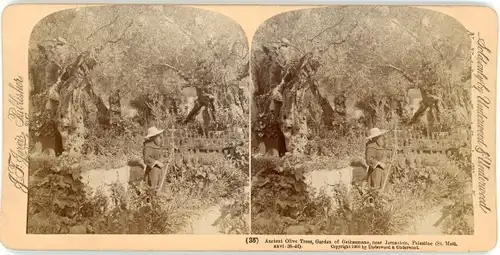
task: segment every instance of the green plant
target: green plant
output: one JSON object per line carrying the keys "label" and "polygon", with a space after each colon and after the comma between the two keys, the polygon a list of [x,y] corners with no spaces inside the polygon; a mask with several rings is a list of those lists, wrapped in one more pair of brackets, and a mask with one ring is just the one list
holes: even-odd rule
{"label": "green plant", "polygon": [[[336,235],[345,234],[356,235],[401,234],[414,225],[414,219],[451,202],[448,215],[441,225],[445,234],[470,234],[472,230],[472,198],[470,192],[471,177],[456,158],[440,154],[422,154],[407,153],[399,154],[395,162],[388,184],[390,191],[382,194],[368,188],[355,186],[351,190],[344,186],[335,186],[333,194],[311,192],[309,187],[306,191],[303,181],[303,171],[346,167],[338,159],[332,162],[331,158],[319,156],[286,156],[282,158],[264,157],[252,158],[252,230],[256,233],[265,233],[284,234],[288,226],[299,225],[311,228],[313,234],[323,234]],[[271,227],[270,222],[278,223]]]}
{"label": "green plant", "polygon": [[222,218],[219,224],[221,229],[223,233],[228,234],[242,234],[249,233],[248,216],[249,218],[249,205],[248,194],[241,192],[235,197],[232,203],[221,208],[221,216]]}
{"label": "green plant", "polygon": [[[62,156],[56,160],[43,156],[30,158],[30,168],[28,200],[28,233],[42,233],[46,232],[55,233],[70,233],[70,228],[78,225],[85,226],[88,215],[92,213],[86,201],[84,185],[80,180],[80,166],[77,159],[66,156]],[[84,231],[91,231],[89,228]]]}
{"label": "green plant", "polygon": [[152,196],[152,190],[146,187],[138,187],[125,190],[123,186],[117,185],[113,185],[112,190],[112,196],[114,203],[114,207],[103,215],[95,215],[92,220],[96,233],[105,234],[139,234],[143,233],[152,234],[169,234],[178,233],[184,229],[189,222],[189,219],[195,215],[199,210],[201,205],[196,198],[186,193],[181,193],[174,197],[160,196]]}
{"label": "green plant", "polygon": [[[252,158],[252,233],[281,234],[289,226],[299,221],[299,217],[304,211],[309,200],[308,194],[306,189],[307,185],[304,181],[304,165],[300,163],[303,162],[304,158],[291,156],[287,156],[280,159],[269,157]],[[269,226],[267,221],[271,219],[276,219],[282,218],[275,223],[276,228]]]}
{"label": "green plant", "polygon": [[[80,170],[92,166],[79,158],[75,158],[64,155],[55,160],[47,157],[31,158],[30,165],[30,185],[28,210],[28,233],[70,233],[77,229],[84,229],[84,233],[119,234],[147,233],[158,234],[178,233],[183,230],[190,224],[190,220],[209,206],[219,203],[224,199],[233,199],[242,203],[234,208],[240,208],[222,223],[224,230],[231,232],[246,231],[247,226],[241,220],[246,212],[240,212],[244,204],[248,205],[248,199],[244,195],[243,189],[248,183],[245,173],[238,168],[236,164],[219,154],[186,153],[180,157],[172,158],[172,171],[168,173],[162,194],[151,199],[151,192],[145,187],[126,187],[116,184],[111,185],[110,189],[111,193],[110,200],[99,191],[92,195],[90,190],[86,190],[80,179]],[[103,156],[103,160],[110,158]]]}

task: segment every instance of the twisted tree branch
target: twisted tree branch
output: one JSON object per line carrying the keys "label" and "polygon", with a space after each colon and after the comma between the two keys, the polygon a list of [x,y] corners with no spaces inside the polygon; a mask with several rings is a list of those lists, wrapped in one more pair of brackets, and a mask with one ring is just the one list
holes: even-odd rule
{"label": "twisted tree branch", "polygon": [[161,65],[166,67],[172,70],[178,74],[182,79],[191,84],[191,77],[190,79],[187,75],[177,68],[169,64],[165,63],[166,64],[161,64]]}
{"label": "twisted tree branch", "polygon": [[208,49],[212,51],[217,60],[217,54],[214,48],[206,42],[202,43],[195,39],[193,35],[182,28],[177,24],[171,21],[170,18],[165,20],[172,25],[174,25],[185,35],[192,41],[197,44],[203,47],[207,47]]}
{"label": "twisted tree branch", "polygon": [[89,34],[85,39],[87,40],[91,37],[97,34],[98,32],[106,27],[107,27],[113,24],[118,20],[119,16],[116,16],[111,22],[104,25],[100,27],[96,30]]}
{"label": "twisted tree branch", "polygon": [[392,68],[393,69],[403,75],[403,77],[407,79],[407,80],[413,84],[414,84],[415,80],[408,74],[402,69],[395,66],[391,64],[387,64],[389,65],[383,65],[383,66]]}
{"label": "twisted tree branch", "polygon": [[312,41],[327,31],[331,29],[336,27],[341,24],[344,19],[344,17],[342,17],[341,20],[334,24],[324,29],[317,34],[311,38],[306,40],[306,42],[310,42]]}
{"label": "twisted tree branch", "polygon": [[128,24],[127,27],[125,27],[117,38],[106,41],[105,43],[109,43],[111,44],[116,43],[122,40],[123,36],[127,30],[128,29],[132,26],[134,22],[133,21],[132,19]]}

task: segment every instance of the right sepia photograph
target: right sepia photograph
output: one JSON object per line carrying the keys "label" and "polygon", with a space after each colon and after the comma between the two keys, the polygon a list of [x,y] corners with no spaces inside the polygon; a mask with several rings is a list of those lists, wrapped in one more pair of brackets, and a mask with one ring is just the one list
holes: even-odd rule
{"label": "right sepia photograph", "polygon": [[471,39],[469,33],[460,22],[450,16],[426,9],[397,6],[340,6],[291,11],[270,18],[259,27],[253,39],[251,54],[252,101],[251,110],[251,230],[253,234],[320,235],[472,235],[474,230],[471,147]]}

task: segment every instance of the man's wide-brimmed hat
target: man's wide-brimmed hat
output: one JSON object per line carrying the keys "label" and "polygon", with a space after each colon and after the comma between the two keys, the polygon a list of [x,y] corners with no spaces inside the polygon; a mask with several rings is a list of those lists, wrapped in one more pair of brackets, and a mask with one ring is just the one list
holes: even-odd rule
{"label": "man's wide-brimmed hat", "polygon": [[155,136],[160,134],[164,132],[164,130],[163,129],[159,129],[154,126],[148,129],[148,132],[146,136],[145,135],[145,139],[147,139]]}
{"label": "man's wide-brimmed hat", "polygon": [[389,131],[387,130],[377,128],[373,128],[369,130],[369,136],[365,138],[368,140],[369,140],[373,138],[378,137],[386,133],[387,132]]}

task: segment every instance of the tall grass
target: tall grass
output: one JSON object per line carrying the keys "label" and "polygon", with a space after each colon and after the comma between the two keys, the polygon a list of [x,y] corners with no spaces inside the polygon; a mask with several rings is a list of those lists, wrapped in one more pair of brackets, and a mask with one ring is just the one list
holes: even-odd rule
{"label": "tall grass", "polygon": [[[104,196],[102,192],[90,193],[80,180],[80,172],[96,169],[106,170],[116,168],[141,158],[142,148],[142,135],[138,126],[127,126],[119,134],[106,130],[104,135],[96,133],[89,134],[86,145],[88,154],[79,156],[65,154],[57,158],[51,158],[44,156],[31,157],[29,170],[30,178],[28,209],[28,233],[41,233],[50,234],[78,232],[108,234],[133,234],[137,233],[160,234],[170,234],[184,231],[191,221],[207,208],[227,200],[235,201],[245,199],[242,203],[248,205],[248,197],[243,195],[244,187],[248,185],[247,169],[237,159],[233,159],[221,154],[194,153],[190,152],[174,153],[175,157],[169,158],[170,167],[165,179],[163,190],[160,196],[151,197],[150,192],[142,183],[136,189],[115,184],[111,187],[111,199]],[[241,214],[237,214],[225,220],[226,225],[238,225]],[[248,232],[248,226],[240,226],[237,231]],[[102,137],[101,141],[94,138],[98,136]],[[248,210],[239,210],[248,214]]]}
{"label": "tall grass", "polygon": [[[389,179],[389,192],[379,193],[363,185],[355,186],[351,189],[341,185],[336,186],[333,194],[318,193],[296,188],[305,185],[302,177],[296,178],[301,173],[315,169],[335,169],[332,163],[335,159],[330,157],[306,156],[279,159],[266,157],[252,158],[252,229],[254,233],[271,234],[285,234],[288,227],[298,225],[311,229],[309,234],[346,235],[400,235],[413,226],[417,217],[423,216],[429,211],[444,207],[451,204],[451,215],[445,219],[441,225],[444,234],[471,234],[473,223],[471,219],[473,215],[471,194],[466,193],[472,183],[470,173],[452,156],[437,154],[406,154],[398,156]],[[298,215],[290,214],[290,210],[298,210]]]}

